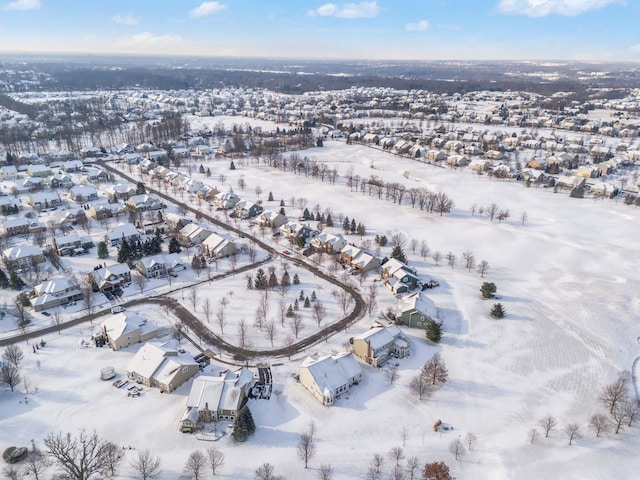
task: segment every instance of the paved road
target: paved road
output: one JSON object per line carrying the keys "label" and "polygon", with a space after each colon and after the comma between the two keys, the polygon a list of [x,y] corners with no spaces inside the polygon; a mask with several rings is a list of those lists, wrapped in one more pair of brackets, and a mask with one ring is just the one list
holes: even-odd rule
{"label": "paved road", "polygon": [[[174,299],[165,295],[133,300],[123,303],[124,306],[131,306],[149,302],[159,303],[173,311],[174,315],[186,324],[196,336],[206,343],[233,355],[236,360],[243,361],[256,357],[288,357],[344,329],[362,318],[365,312],[365,303],[362,297],[352,286],[344,284],[335,278],[330,276],[299,258],[285,256],[270,245],[254,236],[214,218],[189,205],[159,191],[147,187],[147,190],[170,202],[179,205],[187,211],[196,213],[213,224],[247,238],[269,253],[269,257],[263,261],[244,266],[234,271],[215,276],[212,280],[223,278],[227,276],[242,273],[272,260],[278,256],[282,257],[339,288],[346,290],[353,297],[355,304],[353,310],[346,316],[312,335],[285,347],[274,349],[260,350],[241,348],[227,342],[224,338],[213,333],[184,306]],[[5,339],[0,340],[0,346],[24,341],[57,331],[61,328],[68,328],[100,317],[110,311],[107,309],[66,322],[59,327],[55,326]],[[139,181],[104,162],[99,162],[101,166],[115,174],[135,184]],[[174,290],[172,293],[191,286]],[[209,282],[207,278],[200,283]]]}

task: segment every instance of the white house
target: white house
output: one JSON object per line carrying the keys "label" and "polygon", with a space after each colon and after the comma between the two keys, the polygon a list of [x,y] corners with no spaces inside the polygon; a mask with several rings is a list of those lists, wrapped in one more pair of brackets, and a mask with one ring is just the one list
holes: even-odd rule
{"label": "white house", "polygon": [[362,369],[352,353],[346,352],[336,355],[331,354],[323,356],[314,355],[307,357],[299,367],[299,375],[300,383],[324,405],[329,406],[333,404],[337,398],[344,394],[354,385],[358,384],[362,377]]}

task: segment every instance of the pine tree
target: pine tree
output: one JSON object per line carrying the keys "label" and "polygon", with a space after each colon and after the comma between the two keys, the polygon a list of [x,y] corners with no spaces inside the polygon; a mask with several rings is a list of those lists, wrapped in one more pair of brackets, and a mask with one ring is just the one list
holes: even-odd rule
{"label": "pine tree", "polygon": [[11,288],[15,290],[19,290],[23,288],[25,284],[20,277],[15,271],[11,270],[9,276],[9,284]]}
{"label": "pine tree", "polygon": [[142,195],[147,193],[146,190],[144,183],[139,181],[136,186],[136,195]]}
{"label": "pine tree", "polygon": [[294,311],[298,311],[299,309],[299,304],[298,299],[295,299],[293,309],[294,307]]}
{"label": "pine tree", "polygon": [[348,217],[345,217],[344,221],[343,222],[343,229],[345,233],[348,233],[350,229],[350,222]]}
{"label": "pine tree", "polygon": [[181,247],[176,237],[172,237],[169,243],[169,253],[180,253],[181,251]]}
{"label": "pine tree", "polygon": [[365,235],[366,231],[364,224],[360,223],[359,223],[356,230],[357,232],[361,237]]}
{"label": "pine tree", "polygon": [[118,263],[127,263],[131,259],[132,255],[132,251],[130,246],[126,239],[123,239],[119,249],[118,250],[118,254],[117,259]]}
{"label": "pine tree", "polygon": [[235,419],[234,426],[234,439],[239,442],[247,441],[247,438],[255,432],[255,423],[251,413],[247,405],[244,405],[237,414]]}
{"label": "pine tree", "polygon": [[285,205],[284,199],[281,199],[279,206],[284,207]]}
{"label": "pine tree", "polygon": [[482,285],[480,290],[483,298],[493,298],[497,290],[495,283],[491,282],[484,282]]}
{"label": "pine tree", "polygon": [[211,177],[211,171],[209,167],[206,170],[206,177]]}
{"label": "pine tree", "polygon": [[230,164],[230,170],[236,170],[236,167],[233,161],[231,161]]}
{"label": "pine tree", "polygon": [[200,174],[204,174],[205,172],[204,167],[201,163],[199,167],[199,172]]}
{"label": "pine tree", "polygon": [[357,228],[357,226],[355,220],[356,219],[352,219],[350,224],[350,228],[349,229],[351,233],[355,233]]}
{"label": "pine tree", "polygon": [[432,342],[437,344],[441,340],[442,336],[442,322],[437,322],[432,319],[427,322],[426,329],[426,338]]}
{"label": "pine tree", "polygon": [[334,225],[332,218],[330,213],[328,213],[326,219],[326,226],[329,227],[333,227]]}
{"label": "pine tree", "polygon": [[252,290],[253,288],[253,278],[250,276],[248,276],[247,279],[247,288],[248,290]]}
{"label": "pine tree", "polygon": [[99,259],[103,259],[108,258],[109,254],[107,245],[105,241],[102,241],[98,243],[97,250],[97,254]]}
{"label": "pine tree", "polygon": [[285,271],[282,276],[280,283],[282,287],[288,288],[291,284],[290,276],[288,272],[286,271]]}
{"label": "pine tree", "polygon": [[274,199],[273,194],[270,190],[268,196],[268,201],[273,201]]}
{"label": "pine tree", "polygon": [[304,305],[303,303],[304,308],[310,308],[310,302],[309,297],[306,297],[304,301]]}
{"label": "pine tree", "polygon": [[406,255],[403,251],[401,246],[398,245],[393,248],[391,255],[391,259],[392,258],[396,259],[404,263],[407,263]]}
{"label": "pine tree", "polygon": [[295,273],[293,279],[293,284],[296,285],[300,283],[300,281],[297,273]]}
{"label": "pine tree", "polygon": [[5,289],[9,288],[10,286],[9,280],[4,270],[0,269],[0,288]]}
{"label": "pine tree", "polygon": [[286,317],[291,318],[289,317],[293,317],[294,313],[294,310],[292,304],[290,304],[288,308],[286,313]]}
{"label": "pine tree", "polygon": [[304,290],[301,290],[298,298],[300,299],[298,300],[304,300],[305,296],[304,294]]}
{"label": "pine tree", "polygon": [[490,313],[493,318],[499,319],[502,318],[506,315],[506,311],[501,303],[495,303]]}
{"label": "pine tree", "polygon": [[304,220],[308,220],[312,218],[311,215],[311,214],[308,209],[309,208],[305,208],[303,212],[303,218]]}
{"label": "pine tree", "polygon": [[257,271],[256,276],[254,282],[254,287],[257,289],[263,289],[267,288],[268,284],[268,281],[265,273],[263,269],[261,268]]}
{"label": "pine tree", "polygon": [[271,288],[277,287],[278,285],[278,281],[274,271],[273,270],[270,274],[268,282],[268,286]]}
{"label": "pine tree", "polygon": [[311,301],[314,302],[318,299],[317,298],[315,290],[312,293],[311,297]]}
{"label": "pine tree", "polygon": [[284,216],[286,216],[285,210],[284,207],[281,207],[279,211],[280,214]]}

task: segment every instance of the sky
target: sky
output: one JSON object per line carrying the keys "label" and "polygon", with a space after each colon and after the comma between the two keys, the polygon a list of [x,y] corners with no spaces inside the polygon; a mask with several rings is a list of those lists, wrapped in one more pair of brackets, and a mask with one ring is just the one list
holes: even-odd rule
{"label": "sky", "polygon": [[306,0],[231,0],[209,1],[173,0],[0,0],[0,52],[185,55],[320,59],[405,60],[523,60],[640,61],[640,35],[636,20],[640,17],[640,0],[381,0],[346,2],[333,2]]}

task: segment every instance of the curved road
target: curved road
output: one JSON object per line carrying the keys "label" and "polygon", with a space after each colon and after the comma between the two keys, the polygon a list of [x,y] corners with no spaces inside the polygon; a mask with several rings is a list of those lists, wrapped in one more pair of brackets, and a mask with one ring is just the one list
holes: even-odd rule
{"label": "curved road", "polygon": [[[123,303],[126,307],[149,302],[158,303],[166,306],[200,338],[207,343],[231,354],[238,360],[246,360],[257,356],[288,357],[344,329],[361,318],[365,311],[365,303],[362,297],[352,286],[344,284],[313,266],[300,259],[285,256],[274,248],[256,237],[212,217],[187,204],[180,202],[166,194],[150,188],[145,185],[148,191],[152,192],[167,201],[179,205],[187,211],[196,213],[211,223],[249,239],[269,253],[269,257],[265,260],[242,267],[234,271],[215,276],[212,280],[223,278],[229,275],[238,274],[270,261],[276,256],[280,256],[334,285],[348,292],[355,301],[354,309],[346,316],[312,335],[301,340],[289,346],[275,349],[265,350],[244,349],[229,343],[222,337],[213,333],[185,307],[176,300],[165,295],[133,300]],[[77,318],[58,326],[54,326],[5,339],[0,339],[0,346],[15,343],[58,331],[63,328],[68,328],[98,318],[110,311],[107,309]],[[97,162],[106,169],[134,184],[139,181],[104,162]],[[201,283],[209,281],[205,279]]]}

